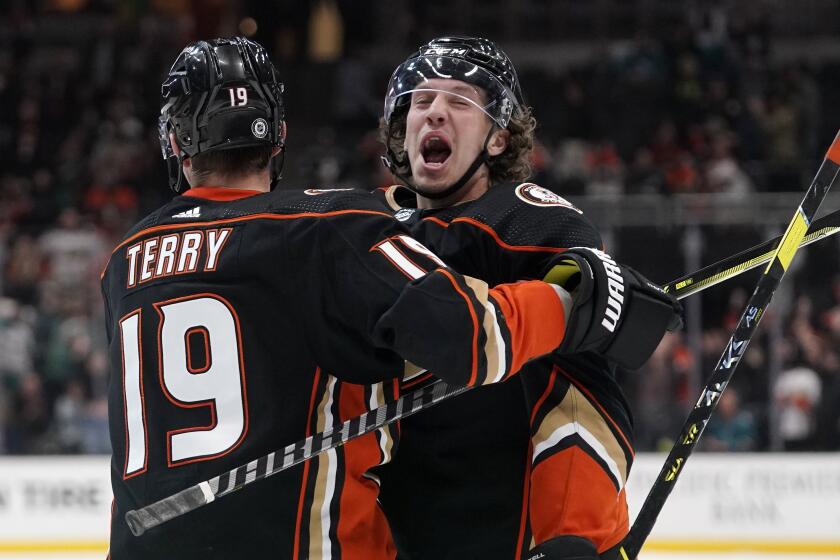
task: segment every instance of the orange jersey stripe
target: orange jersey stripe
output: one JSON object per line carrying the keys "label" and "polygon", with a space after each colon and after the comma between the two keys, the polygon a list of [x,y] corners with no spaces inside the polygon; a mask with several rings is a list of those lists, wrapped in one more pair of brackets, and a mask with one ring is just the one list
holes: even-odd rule
{"label": "orange jersey stripe", "polygon": [[490,235],[498,245],[506,249],[516,251],[558,253],[565,252],[568,248],[520,245],[511,245],[502,240],[498,233],[494,229],[488,225],[471,218],[465,217],[454,218],[450,223],[435,217],[427,217],[422,221],[428,221],[447,228],[454,223],[467,223],[481,229]]}
{"label": "orange jersey stripe", "polygon": [[535,542],[539,544],[561,534],[570,534],[585,537],[595,543],[599,553],[616,545],[628,532],[629,528],[625,491],[617,493],[612,480],[589,454],[577,447],[571,447],[556,453],[534,467],[531,478],[533,486],[541,490],[531,496],[531,522]]}
{"label": "orange jersey stripe", "polygon": [[402,384],[401,387],[402,390],[406,390],[419,384],[424,382],[433,377],[433,374],[429,372],[421,375]]}
{"label": "orange jersey stripe", "polygon": [[278,220],[309,218],[324,218],[347,214],[363,214],[378,215],[393,218],[390,214],[384,212],[364,210],[344,210],[322,213],[304,213],[283,215],[268,213],[263,213],[233,218],[203,222],[186,222],[175,224],[169,224],[151,227],[142,230],[124,240],[113,249],[107,263],[100,274],[100,281],[104,278],[111,257],[120,249],[138,238],[157,231],[168,231],[176,229],[206,227],[220,224],[233,223],[259,219]]}
{"label": "orange jersey stripe", "polygon": [[[380,463],[381,454],[376,432],[372,432],[347,443],[343,448],[345,467],[345,474],[339,508],[340,514],[336,531],[342,552],[342,558],[346,560],[387,560],[395,557],[396,549],[390,534],[390,528],[386,519],[377,502],[379,491],[375,482],[362,476],[370,469]],[[339,413],[342,420],[352,419],[367,411],[369,407],[365,399],[365,386],[343,383],[341,387],[339,399]]]}
{"label": "orange jersey stripe", "polygon": [[[559,346],[565,334],[565,312],[563,304],[552,286],[540,281],[525,281],[510,285],[502,285],[489,291],[503,311],[511,336],[511,358],[510,373],[516,372],[530,359],[549,353]],[[539,321],[533,320],[539,316]]]}
{"label": "orange jersey stripe", "polygon": [[379,215],[389,218],[393,218],[389,213],[369,210],[341,210],[321,213],[308,212],[284,215],[269,213],[263,213],[211,221],[201,222],[186,222],[174,224],[168,224],[150,227],[140,231],[123,241],[113,249],[112,254],[122,247],[138,238],[157,231],[169,231],[174,229],[195,228],[207,227],[229,223],[236,223],[245,221],[261,219],[274,220],[287,220],[307,218],[326,218],[349,214],[360,214]]}

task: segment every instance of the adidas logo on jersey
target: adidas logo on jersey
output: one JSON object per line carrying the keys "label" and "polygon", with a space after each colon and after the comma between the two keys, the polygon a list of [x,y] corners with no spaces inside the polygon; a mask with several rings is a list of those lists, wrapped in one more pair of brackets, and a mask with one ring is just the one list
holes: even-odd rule
{"label": "adidas logo on jersey", "polygon": [[201,207],[197,206],[193,208],[171,216],[174,218],[196,218],[201,216],[200,209]]}

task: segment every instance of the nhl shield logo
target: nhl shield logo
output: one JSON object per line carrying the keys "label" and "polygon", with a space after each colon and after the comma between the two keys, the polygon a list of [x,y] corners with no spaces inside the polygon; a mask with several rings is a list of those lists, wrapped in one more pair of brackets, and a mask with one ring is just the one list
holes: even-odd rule
{"label": "nhl shield logo", "polygon": [[258,118],[253,121],[251,126],[252,134],[257,138],[262,139],[266,137],[268,130],[268,125],[266,120],[262,118]]}
{"label": "nhl shield logo", "polygon": [[548,207],[551,206],[560,206],[572,209],[581,214],[583,212],[566,200],[555,193],[538,185],[531,183],[524,183],[515,188],[515,193],[518,198],[527,203],[536,206]]}

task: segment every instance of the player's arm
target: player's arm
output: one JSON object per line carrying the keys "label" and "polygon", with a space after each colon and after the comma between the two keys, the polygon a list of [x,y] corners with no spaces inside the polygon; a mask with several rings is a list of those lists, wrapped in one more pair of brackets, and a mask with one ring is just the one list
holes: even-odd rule
{"label": "player's arm", "polygon": [[436,267],[422,276],[398,286],[400,291],[373,325],[371,336],[376,344],[390,348],[404,358],[433,372],[450,383],[471,386],[502,381],[520,369],[525,362],[554,350],[562,342],[571,298],[563,289],[538,281],[523,282],[490,289],[482,280],[460,275],[447,267]]}
{"label": "player's arm", "polygon": [[[635,270],[617,262],[604,252],[601,238],[596,229],[580,210],[558,197],[554,203],[540,206],[526,202],[505,191],[498,191],[496,205],[507,197],[514,210],[495,216],[490,209],[485,212],[498,231],[492,236],[467,220],[455,230],[450,226],[450,234],[481,236],[490,254],[491,269],[505,271],[502,280],[545,278],[565,287],[573,295],[576,306],[569,319],[579,339],[566,338],[558,351],[564,355],[585,351],[597,352],[614,363],[633,369],[640,367],[650,356],[667,330],[673,330],[680,327],[682,309],[679,303]],[[549,192],[534,185],[537,191]]]}
{"label": "player's arm", "polygon": [[[381,363],[394,364],[389,376],[399,376],[402,370],[402,361],[397,355],[433,372],[452,384],[476,385],[501,381],[517,371],[527,361],[555,350],[566,339],[566,349],[574,351],[577,344],[591,339],[576,332],[581,328],[589,329],[594,321],[579,321],[577,327],[568,320],[571,315],[589,312],[576,310],[576,303],[567,291],[555,285],[537,281],[500,285],[492,289],[482,281],[457,274],[424,247],[406,234],[395,220],[378,218],[360,220],[347,218],[321,222],[331,231],[322,235],[320,248],[340,239],[339,246],[331,248],[329,260],[320,258],[330,282],[324,282],[319,303],[312,303],[327,328],[317,340],[326,368],[349,381],[369,382]],[[379,360],[364,360],[365,348],[370,348],[371,357]]]}
{"label": "player's arm", "polygon": [[563,339],[567,310],[563,303],[564,291],[539,280],[491,289],[484,282],[457,274],[413,238],[390,215],[352,214],[318,220],[317,231],[306,234],[311,240],[306,269],[299,272],[300,288],[294,302],[299,306],[307,338],[321,367],[338,377],[354,383],[368,383],[402,376],[405,358],[453,384],[476,385],[504,380],[526,361],[554,350]]}
{"label": "player's arm", "polygon": [[[491,289],[482,281],[440,267],[404,286],[397,300],[376,323],[374,338],[391,346],[405,358],[434,372],[448,381],[469,385],[497,382],[518,371],[525,362],[552,351],[571,354],[589,351],[596,352],[624,367],[638,368],[648,359],[665,333],[682,326],[682,308],[678,301],[632,268],[620,265],[604,252],[587,248],[571,248],[556,259],[545,276],[547,284],[535,281],[501,284]],[[462,372],[468,364],[458,362],[468,356],[465,329],[471,336],[472,373],[467,384],[444,373],[449,365]],[[463,309],[456,313],[458,299],[453,296],[453,287],[474,320],[470,331]],[[439,312],[436,306],[447,299],[452,301]],[[442,352],[448,341],[453,341],[454,347]],[[431,339],[416,335],[420,333],[432,333]]]}

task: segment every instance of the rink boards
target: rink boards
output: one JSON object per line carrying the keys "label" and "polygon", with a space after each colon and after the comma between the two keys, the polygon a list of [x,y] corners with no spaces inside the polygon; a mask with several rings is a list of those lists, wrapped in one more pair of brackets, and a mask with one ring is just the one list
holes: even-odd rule
{"label": "rink boards", "polygon": [[[693,553],[727,556],[752,553],[801,555],[840,558],[840,454],[697,454],[692,456],[662,512],[644,550],[655,556]],[[39,557],[92,553],[94,557],[106,549],[111,502],[108,457],[0,457],[0,556],[7,558],[35,554]],[[633,519],[662,465],[665,455],[638,454],[627,487]]]}

